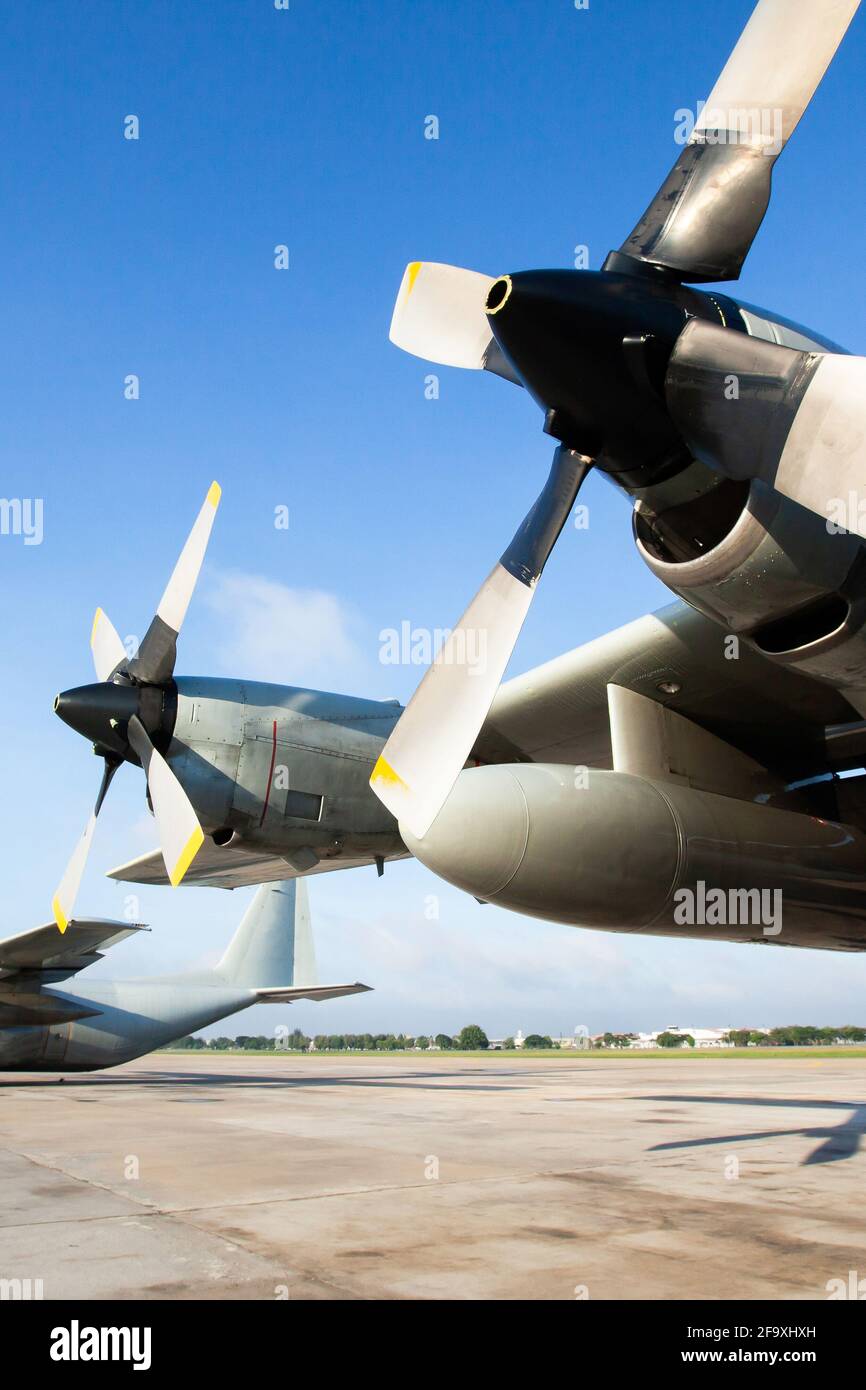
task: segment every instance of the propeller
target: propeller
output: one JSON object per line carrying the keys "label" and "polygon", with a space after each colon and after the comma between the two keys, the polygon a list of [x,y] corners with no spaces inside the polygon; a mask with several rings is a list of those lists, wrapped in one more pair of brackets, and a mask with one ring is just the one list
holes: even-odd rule
{"label": "propeller", "polygon": [[127,653],[122,641],[107,616],[99,607],[95,613],[91,636],[91,650],[95,671],[99,680],[106,681],[126,661]]}
{"label": "propeller", "polygon": [[52,912],[59,930],[63,933],[73,916],[74,906],[89,853],[98,815],[113,776],[121,762],[106,756],[102,780],[96,802],[81,839],[77,843],[52,900]]}
{"label": "propeller", "polygon": [[423,838],[448,796],[469,755],[495,695],[530,606],[539,577],[575,501],[579,489],[591,465],[591,460],[560,444],[556,451],[547,483],[502,556],[443,645],[400,718],[373,770],[370,785],[383,803],[418,839]]}
{"label": "propeller", "polygon": [[491,330],[486,309],[487,299],[495,283],[495,279],[475,271],[440,263],[412,262],[406,268],[395,305],[390,330],[390,341],[406,352],[438,364],[474,370],[487,370],[518,385],[523,384],[502,352]]}
{"label": "propeller", "polygon": [[[769,206],[773,167],[807,108],[859,6],[860,0],[760,0],[699,116],[690,137],[660,189],[618,253],[692,282],[736,280]],[[618,269],[615,252],[605,268]]]}
{"label": "propeller", "polygon": [[177,641],[202,564],[222,492],[215,481],[211,486],[136,656],[129,658],[117,632],[101,608],[96,611],[91,636],[91,650],[98,683],[58,694],[54,708],[61,719],[93,742],[94,750],[104,761],[104,772],[94,809],[68,863],[51,903],[55,921],[62,933],[73,918],[76,897],[91,846],[97,818],[114,775],[123,761],[138,762],[144,769],[166,869],[173,887],[181,882],[204,839],[195,810],[157,745],[167,748],[173,727],[176,702],[173,681]]}
{"label": "propeller", "polygon": [[407,265],[396,301],[390,329],[390,341],[405,351],[444,365],[481,370],[492,336],[485,312],[486,299],[495,279],[480,273],[445,264],[414,262]]}
{"label": "propeller", "polygon": [[[820,514],[862,465],[866,410],[860,408],[866,373],[827,355],[792,387],[792,357],[770,363],[778,412],[762,396],[760,365],[756,367],[751,403],[734,429],[743,451],[724,438],[735,411],[721,424],[726,395],[717,382],[725,352],[754,347],[754,340],[725,326],[738,307],[723,296],[704,296],[683,283],[737,279],[768,207],[773,166],[810,102],[859,5],[859,0],[759,0],[671,172],[642,218],[600,272],[532,271],[497,278],[434,262],[412,262],[404,272],[391,323],[390,340],[409,353],[441,364],[495,373],[525,387],[546,412],[546,431],[561,442],[547,485],[514,540],[467,609],[397,723],[370,778],[373,791],[419,840],[431,825],[475,744],[529,607],[541,571],[589,467],[599,467],[632,492],[677,474],[697,457],[731,477],[761,477]],[[820,438],[821,470],[805,467],[816,438]],[[759,344],[755,358],[786,351]]]}

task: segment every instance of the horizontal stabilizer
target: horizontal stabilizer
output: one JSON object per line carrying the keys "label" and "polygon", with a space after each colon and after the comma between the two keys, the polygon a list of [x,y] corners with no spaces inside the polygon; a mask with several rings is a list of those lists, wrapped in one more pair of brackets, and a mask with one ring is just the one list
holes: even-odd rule
{"label": "horizontal stabilizer", "polygon": [[294,988],[269,987],[256,990],[257,1001],[265,1003],[291,1003],[302,1000],[322,1001],[363,992],[369,992],[373,988],[362,983],[356,983],[347,985],[313,986]]}

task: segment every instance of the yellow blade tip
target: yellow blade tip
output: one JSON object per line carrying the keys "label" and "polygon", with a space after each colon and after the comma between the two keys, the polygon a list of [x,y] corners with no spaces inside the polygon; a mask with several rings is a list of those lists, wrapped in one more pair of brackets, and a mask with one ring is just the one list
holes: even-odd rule
{"label": "yellow blade tip", "polygon": [[208,491],[206,501],[215,509],[219,504],[222,490],[219,484],[215,481],[213,481]]}
{"label": "yellow blade tip", "polygon": [[101,618],[103,617],[103,610],[99,606],[95,612],[92,627],[90,643],[91,647],[93,647],[95,641],[97,629]]}
{"label": "yellow blade tip", "polygon": [[52,910],[55,922],[61,934],[65,933],[68,925],[68,921],[62,909],[58,894],[52,900]]}
{"label": "yellow blade tip", "polygon": [[411,295],[423,263],[419,261],[408,264],[407,271],[407,286],[406,295],[407,299]]}
{"label": "yellow blade tip", "polygon": [[408,790],[407,785],[386,760],[383,756],[380,756],[375,765],[370,780],[370,784],[373,788],[378,783],[385,785],[404,787]]}
{"label": "yellow blade tip", "polygon": [[169,876],[172,887],[177,887],[181,882],[204,841],[204,835],[200,826],[196,826],[173,868],[169,872]]}

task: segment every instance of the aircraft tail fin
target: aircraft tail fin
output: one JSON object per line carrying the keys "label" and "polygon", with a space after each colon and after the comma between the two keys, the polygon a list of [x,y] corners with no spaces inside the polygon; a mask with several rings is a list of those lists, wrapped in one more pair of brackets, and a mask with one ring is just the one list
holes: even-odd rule
{"label": "aircraft tail fin", "polygon": [[254,990],[315,988],[318,982],[306,884],[301,878],[260,885],[216,971],[222,978],[233,985]]}

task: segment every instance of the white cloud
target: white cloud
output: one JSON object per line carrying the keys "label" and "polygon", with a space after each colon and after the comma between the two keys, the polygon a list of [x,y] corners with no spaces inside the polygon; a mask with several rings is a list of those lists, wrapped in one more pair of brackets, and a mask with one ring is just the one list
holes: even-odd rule
{"label": "white cloud", "polygon": [[371,654],[373,646],[364,649],[362,623],[356,612],[336,595],[320,590],[293,588],[258,575],[236,571],[214,572],[202,594],[203,603],[218,620],[216,659],[223,672],[233,676],[365,695],[376,676]]}
{"label": "white cloud", "polygon": [[[648,972],[644,963],[631,957],[624,938],[529,920],[493,907],[480,907],[469,897],[438,881],[419,866],[410,862],[388,867],[382,883],[365,870],[324,877],[311,884],[310,893],[322,978],[359,978],[374,986],[377,992],[364,1003],[349,1001],[332,1012],[352,1022],[354,1032],[369,1026],[362,1019],[376,1020],[378,1027],[449,1031],[476,1020],[495,1034],[542,1026],[547,1031],[604,1021],[618,1010],[623,990],[638,997]],[[430,893],[438,895],[441,914],[438,920],[426,920],[425,903]]]}

